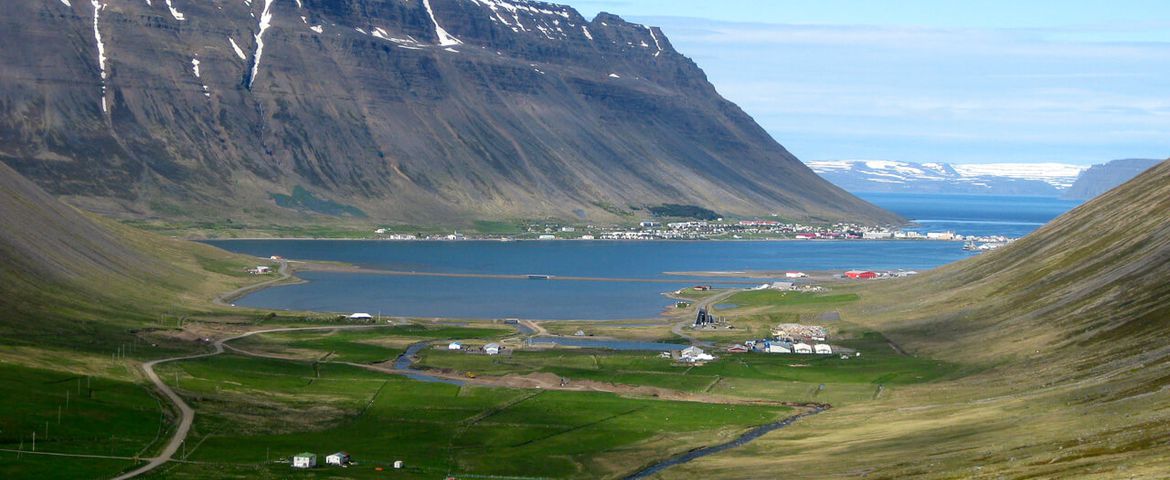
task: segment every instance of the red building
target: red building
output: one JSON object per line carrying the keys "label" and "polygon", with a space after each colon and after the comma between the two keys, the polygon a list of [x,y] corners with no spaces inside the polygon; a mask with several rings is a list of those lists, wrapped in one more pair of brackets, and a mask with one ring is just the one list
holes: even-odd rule
{"label": "red building", "polygon": [[872,271],[853,270],[845,272],[845,276],[851,279],[872,279],[877,278],[877,273]]}

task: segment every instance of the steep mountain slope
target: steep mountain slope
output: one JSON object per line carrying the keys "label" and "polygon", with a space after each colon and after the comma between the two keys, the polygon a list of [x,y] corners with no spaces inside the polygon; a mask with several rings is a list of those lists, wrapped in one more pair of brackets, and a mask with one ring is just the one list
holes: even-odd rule
{"label": "steep mountain slope", "polygon": [[136,327],[156,320],[159,312],[177,314],[210,308],[208,301],[215,293],[251,280],[242,276],[243,267],[251,260],[200,244],[162,238],[87,214],[60,202],[4,164],[0,166],[0,303],[0,334],[9,346],[22,343],[44,346],[85,338],[81,343],[101,344],[103,335],[126,336],[126,327]]}
{"label": "steep mountain slope", "polygon": [[568,7],[538,2],[493,0],[263,0],[236,2],[98,0],[94,1],[18,0],[6,3],[0,36],[8,47],[0,51],[0,159],[52,192],[86,208],[122,215],[197,218],[300,218],[302,212],[428,223],[484,218],[555,217],[613,220],[635,208],[666,203],[695,204],[729,215],[779,214],[790,218],[890,222],[897,218],[817,178],[735,105],[721,98],[696,64],[675,50],[662,31],[603,13],[590,22]]}
{"label": "steep mountain slope", "polygon": [[965,194],[1056,196],[1074,182],[1083,167],[1061,164],[973,164],[919,163],[895,161],[865,160],[844,160],[840,161],[811,161],[807,163],[814,171],[837,186],[851,192],[934,193]]}
{"label": "steep mountain slope", "polygon": [[1159,163],[1159,160],[1147,159],[1123,159],[1114,160],[1104,164],[1094,165],[1082,173],[1074,184],[1063,194],[1064,198],[1080,200],[1088,200],[1104,193],[1126,182]]}
{"label": "steep mountain slope", "polygon": [[[1170,466],[1165,450],[1170,443],[1170,333],[1170,193],[1170,161],[1165,161],[1118,188],[1078,208],[1011,246],[936,270],[911,280],[872,284],[861,289],[863,303],[841,314],[849,321],[881,330],[911,354],[959,364],[966,373],[952,380],[930,385],[877,388],[875,402],[845,405],[762,440],[752,448],[705,459],[662,477],[745,478],[765,468],[796,478],[866,477],[873,478],[1164,478]],[[762,451],[784,454],[760,456]]]}

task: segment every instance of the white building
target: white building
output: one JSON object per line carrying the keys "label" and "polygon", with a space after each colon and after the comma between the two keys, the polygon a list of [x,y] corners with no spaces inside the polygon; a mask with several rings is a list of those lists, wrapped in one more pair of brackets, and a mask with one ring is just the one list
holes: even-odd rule
{"label": "white building", "polygon": [[680,353],[680,360],[687,362],[692,362],[714,360],[715,357],[709,354],[705,353],[705,351],[695,345],[684,349]]}
{"label": "white building", "polygon": [[350,456],[345,452],[336,452],[326,457],[326,464],[329,465],[342,466],[346,465],[350,463]]}
{"label": "white building", "polygon": [[795,289],[795,283],[791,282],[773,282],[770,287],[773,289],[783,291],[790,291]]}
{"label": "white building", "polygon": [[489,343],[483,347],[484,351],[487,355],[499,355],[501,347],[498,343]]}
{"label": "white building", "polygon": [[355,320],[366,321],[373,320],[373,316],[367,313],[354,313],[346,317],[350,320]]}
{"label": "white building", "polygon": [[463,346],[460,342],[450,342],[448,346],[449,351],[450,350],[460,350],[464,347]]}
{"label": "white building", "polygon": [[594,235],[590,235],[586,234],[588,235],[583,235],[581,236],[581,240],[593,240],[595,239]]}
{"label": "white building", "polygon": [[788,278],[806,278],[809,276],[808,275],[802,272],[786,272],[785,277]]}
{"label": "white building", "polygon": [[813,350],[812,346],[802,342],[793,345],[793,352],[797,354],[812,354]]}
{"label": "white building", "polygon": [[557,237],[551,234],[543,234],[538,237],[539,240],[553,240]]}
{"label": "white building", "polygon": [[833,354],[832,349],[830,345],[826,344],[815,344],[813,348],[814,348],[814,353],[819,354]]}
{"label": "white building", "polygon": [[784,342],[770,342],[767,344],[766,351],[768,353],[780,353],[787,354],[793,352],[791,344]]}
{"label": "white building", "polygon": [[292,468],[315,468],[317,465],[317,456],[312,453],[301,453],[294,456],[292,460]]}

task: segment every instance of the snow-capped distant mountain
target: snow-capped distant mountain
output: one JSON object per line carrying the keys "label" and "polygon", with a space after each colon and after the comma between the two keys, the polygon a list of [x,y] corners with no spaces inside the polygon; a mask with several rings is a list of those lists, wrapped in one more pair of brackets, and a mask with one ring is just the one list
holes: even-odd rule
{"label": "snow-capped distant mountain", "polygon": [[808,166],[827,180],[851,192],[951,193],[964,194],[1030,195],[1057,196],[1075,182],[1080,172],[1088,168],[1083,166],[1053,163],[1031,164],[1009,163],[987,164],[918,163],[882,160],[841,160],[837,161],[808,161]]}

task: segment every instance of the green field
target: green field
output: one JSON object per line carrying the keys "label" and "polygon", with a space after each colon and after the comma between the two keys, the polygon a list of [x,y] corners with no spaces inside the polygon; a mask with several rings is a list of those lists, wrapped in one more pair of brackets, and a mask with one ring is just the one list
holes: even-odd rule
{"label": "green field", "polygon": [[[159,403],[143,386],[129,382],[111,380],[101,377],[88,378],[70,373],[25,367],[9,364],[0,364],[0,399],[5,399],[0,417],[0,449],[31,451],[33,432],[36,432],[36,451],[45,452],[131,457],[152,454],[169,432]],[[4,453],[0,458],[0,478],[82,478],[114,473],[133,464],[130,460],[80,459],[21,454],[19,460],[16,453]]]}
{"label": "green field", "polygon": [[733,304],[739,307],[782,307],[829,306],[854,302],[861,298],[856,294],[820,294],[797,292],[788,292],[769,289],[739,292],[729,297],[722,303]]}
{"label": "green field", "polygon": [[393,359],[400,355],[408,344],[431,339],[489,339],[516,332],[510,329],[449,326],[428,327],[419,325],[405,325],[392,327],[351,330],[338,330],[264,333],[238,340],[232,344],[246,350],[277,351],[291,349],[315,352],[320,359],[328,354],[328,360],[359,363],[375,363]]}
{"label": "green field", "polygon": [[[679,366],[653,352],[626,352],[584,349],[556,349],[544,351],[516,351],[510,356],[483,356],[433,349],[420,352],[420,367],[469,371],[485,375],[544,372],[570,378],[621,384],[653,386],[694,392],[703,391],[717,391],[727,382],[799,383],[816,387],[821,384],[866,385],[862,390],[872,393],[877,385],[893,386],[926,382],[939,379],[956,372],[957,366],[944,362],[897,354],[880,334],[870,332],[856,339],[834,340],[834,344],[863,352],[862,356],[843,359],[836,355],[788,355],[755,353],[733,354],[714,352],[721,359],[701,366]],[[740,396],[761,395],[772,400],[778,397],[755,388],[739,390],[725,392]],[[856,396],[851,394],[848,399],[857,400]]]}
{"label": "green field", "polygon": [[[402,459],[409,467],[403,476],[432,478],[452,473],[567,478],[594,478],[623,473],[648,462],[737,431],[786,416],[790,411],[784,407],[724,405],[624,398],[612,394],[469,387],[420,382],[345,366],[323,364],[315,371],[310,365],[284,361],[223,356],[166,366],[163,376],[172,382],[178,373],[178,386],[200,412],[185,459],[211,464],[172,464],[159,473],[166,478],[247,477],[282,478],[290,474],[288,465],[265,462],[309,450],[322,456],[341,449],[352,454],[360,466],[346,470],[346,477],[380,478],[373,469]],[[327,475],[323,468],[306,476]],[[664,441],[668,431],[673,440]]]}

